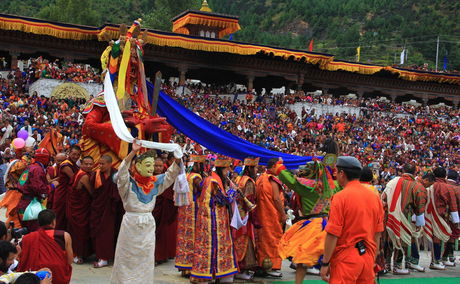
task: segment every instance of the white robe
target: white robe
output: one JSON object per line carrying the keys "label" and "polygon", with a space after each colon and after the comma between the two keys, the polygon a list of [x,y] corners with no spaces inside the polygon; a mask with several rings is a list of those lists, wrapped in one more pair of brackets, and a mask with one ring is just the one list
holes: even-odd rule
{"label": "white robe", "polygon": [[154,188],[148,196],[133,182],[128,170],[130,165],[123,160],[118,170],[118,175],[116,180],[120,196],[126,213],[123,217],[117,243],[114,262],[111,279],[111,284],[142,283],[154,283],[155,229],[155,221],[152,214],[156,200],[156,196],[161,194],[173,184],[181,168],[175,164],[168,168],[166,174],[158,175]]}

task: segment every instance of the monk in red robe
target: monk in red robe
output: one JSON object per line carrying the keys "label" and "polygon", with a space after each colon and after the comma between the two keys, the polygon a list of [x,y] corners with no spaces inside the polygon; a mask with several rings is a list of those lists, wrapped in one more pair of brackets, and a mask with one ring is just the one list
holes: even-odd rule
{"label": "monk in red robe", "polygon": [[38,220],[40,227],[37,231],[31,233],[24,236],[21,243],[21,252],[19,256],[20,260],[17,271],[36,271],[45,267],[50,269],[52,273],[52,280],[53,284],[65,284],[70,283],[72,273],[72,269],[71,265],[73,256],[70,233],[59,230],[55,230],[56,216],[52,210],[44,210],[39,213]]}
{"label": "monk in red robe", "polygon": [[121,217],[124,213],[117,186],[113,179],[116,172],[112,167],[112,158],[108,155],[103,155],[99,160],[99,167],[92,179],[93,190],[91,207],[90,212],[90,232],[93,245],[96,254],[97,262],[93,264],[95,268],[103,267],[108,265],[108,261],[114,259],[115,250],[117,237],[121,221]]}
{"label": "monk in red robe", "polygon": [[[173,185],[164,191],[164,193],[157,197],[153,214],[156,221],[156,236],[155,257],[155,261],[159,264],[166,262],[169,259],[175,257],[176,253],[177,225],[177,208],[174,204],[174,196]],[[161,174],[165,172],[165,167],[162,159],[158,158],[155,162],[155,175]]]}
{"label": "monk in red robe", "polygon": [[46,177],[46,166],[49,162],[50,158],[49,152],[43,148],[39,148],[35,153],[34,162],[28,166],[26,171],[21,176],[18,189],[22,194],[18,207],[19,216],[22,227],[27,227],[29,231],[34,231],[39,228],[37,220],[24,220],[24,212],[34,198],[40,202],[43,202],[47,195],[49,190],[49,186]]}
{"label": "monk in red robe", "polygon": [[56,228],[62,230],[67,228],[67,219],[66,215],[67,201],[67,196],[71,189],[72,183],[74,176],[78,170],[77,162],[80,158],[81,153],[81,149],[77,146],[72,146],[68,155],[68,159],[61,163],[59,168],[59,172],[58,185],[54,191],[54,199],[52,207],[54,212],[56,213]]}
{"label": "monk in red robe", "polygon": [[55,158],[55,163],[53,166],[49,166],[47,169],[47,178],[48,182],[51,186],[48,194],[47,204],[47,208],[51,209],[52,207],[53,202],[54,198],[54,191],[58,185],[59,173],[60,164],[66,160],[66,154],[64,153],[58,153]]}
{"label": "monk in red robe", "polygon": [[90,193],[92,190],[92,186],[90,182],[90,178],[94,164],[94,159],[90,156],[86,156],[81,161],[81,169],[75,174],[73,183],[70,191],[68,194],[67,211],[68,231],[72,237],[72,247],[75,255],[74,259],[74,263],[79,264],[83,264],[83,258],[89,256],[91,251],[90,242],[90,227],[89,222],[91,202],[91,197]]}

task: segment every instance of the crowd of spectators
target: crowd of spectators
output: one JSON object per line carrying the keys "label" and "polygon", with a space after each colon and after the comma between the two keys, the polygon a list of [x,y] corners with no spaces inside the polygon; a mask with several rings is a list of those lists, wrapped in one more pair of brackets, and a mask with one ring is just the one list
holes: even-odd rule
{"label": "crowd of spectators", "polygon": [[[9,79],[5,78],[0,79],[0,128],[1,134],[0,149],[3,159],[8,158],[11,149],[9,149],[12,139],[16,138],[16,135],[19,130],[24,129],[28,131],[30,136],[34,138],[37,144],[42,140],[50,129],[54,128],[65,136],[64,146],[69,147],[77,143],[81,135],[81,126],[83,122],[83,116],[80,112],[86,102],[82,99],[61,99],[38,97],[36,94],[30,95],[26,93],[25,80],[27,76],[20,72],[15,72],[15,76]],[[5,158],[5,150],[7,154]]]}
{"label": "crowd of spectators", "polygon": [[456,75],[460,74],[460,71],[455,69],[451,70],[443,69],[445,68],[440,68],[437,70],[429,67],[428,63],[426,63],[422,65],[418,65],[412,64],[408,66],[404,66],[403,68],[419,71],[423,71],[427,72],[438,73],[452,74]]}
{"label": "crowd of spectators", "polygon": [[101,83],[100,76],[97,69],[96,69],[87,64],[79,63],[74,63],[66,61],[62,61],[58,59],[51,61],[42,57],[32,58],[26,61],[22,61],[23,71],[18,68],[11,70],[7,76],[8,79],[20,79],[21,83],[23,83],[25,88],[37,80],[41,78],[55,79],[64,81],[77,83],[81,82],[92,83]]}
{"label": "crowd of spectators", "polygon": [[[188,108],[202,117],[225,130],[256,144],[277,151],[299,155],[317,155],[327,139],[331,137],[340,144],[341,153],[358,157],[363,163],[378,169],[381,184],[398,174],[403,164],[413,161],[424,171],[437,165],[451,167],[460,164],[460,143],[459,110],[447,107],[437,108],[399,104],[375,99],[359,99],[335,98],[331,96],[323,96],[317,97],[309,95],[285,96],[259,96],[248,102],[234,98],[195,93],[186,97],[176,95],[167,88],[170,94]],[[299,115],[289,106],[296,102],[307,102],[334,105],[345,105],[360,108],[359,115],[347,113],[330,113],[315,115],[315,109],[307,111],[304,107]]]}
{"label": "crowd of spectators", "polygon": [[[174,94],[175,84],[164,85],[164,90],[188,108],[214,124],[253,143],[274,150],[299,155],[314,155],[318,154],[326,139],[332,137],[339,143],[342,153],[357,156],[364,162],[380,168],[381,175],[389,178],[397,172],[403,164],[409,161],[416,161],[420,167],[432,167],[438,165],[451,166],[460,164],[459,147],[459,110],[448,107],[437,108],[394,103],[376,98],[335,97],[331,95],[317,96],[300,92],[290,96],[266,94],[262,95],[248,95],[243,99],[230,96],[216,96],[240,91],[236,86],[212,87],[197,83],[187,85],[192,94],[186,96]],[[26,72],[14,71],[10,77],[1,79],[0,99],[1,111],[0,115],[1,131],[0,151],[4,153],[19,130],[25,127],[31,131],[31,136],[39,143],[52,126],[65,136],[65,146],[69,147],[77,143],[81,134],[83,100],[62,100],[26,95],[31,74],[43,74],[38,66],[60,66],[58,61],[51,63],[38,57]],[[304,109],[298,114],[291,108],[294,103],[308,103],[325,105],[344,106],[359,108],[359,114],[343,113],[328,113],[316,114],[314,109]],[[52,67],[52,70],[67,70],[68,65],[64,67]],[[185,137],[177,137],[178,141],[185,142]],[[7,129],[11,134],[5,136]]]}

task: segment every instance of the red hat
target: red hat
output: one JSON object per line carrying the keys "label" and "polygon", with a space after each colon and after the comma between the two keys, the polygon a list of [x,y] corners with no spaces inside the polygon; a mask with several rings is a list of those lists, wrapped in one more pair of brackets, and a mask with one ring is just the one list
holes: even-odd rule
{"label": "red hat", "polygon": [[48,150],[44,148],[40,148],[35,151],[35,153],[34,157],[35,161],[39,162],[45,165],[49,164],[50,154]]}
{"label": "red hat", "polygon": [[35,157],[48,157],[49,159],[50,154],[48,150],[45,148],[40,148],[35,151]]}

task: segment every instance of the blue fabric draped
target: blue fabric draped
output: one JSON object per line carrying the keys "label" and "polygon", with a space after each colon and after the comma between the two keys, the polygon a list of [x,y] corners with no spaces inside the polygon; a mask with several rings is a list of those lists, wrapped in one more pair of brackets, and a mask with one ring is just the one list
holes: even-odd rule
{"label": "blue fabric draped", "polygon": [[[243,160],[248,157],[260,157],[260,164],[266,165],[269,159],[281,157],[286,167],[290,169],[295,169],[305,164],[313,159],[309,156],[302,157],[269,150],[260,146],[251,143],[230,133],[225,131],[197,115],[177,102],[162,91],[160,91],[158,103],[158,114],[166,118],[169,124],[191,139],[212,151],[236,159]],[[153,83],[147,82],[149,97],[151,99],[153,95]]]}

